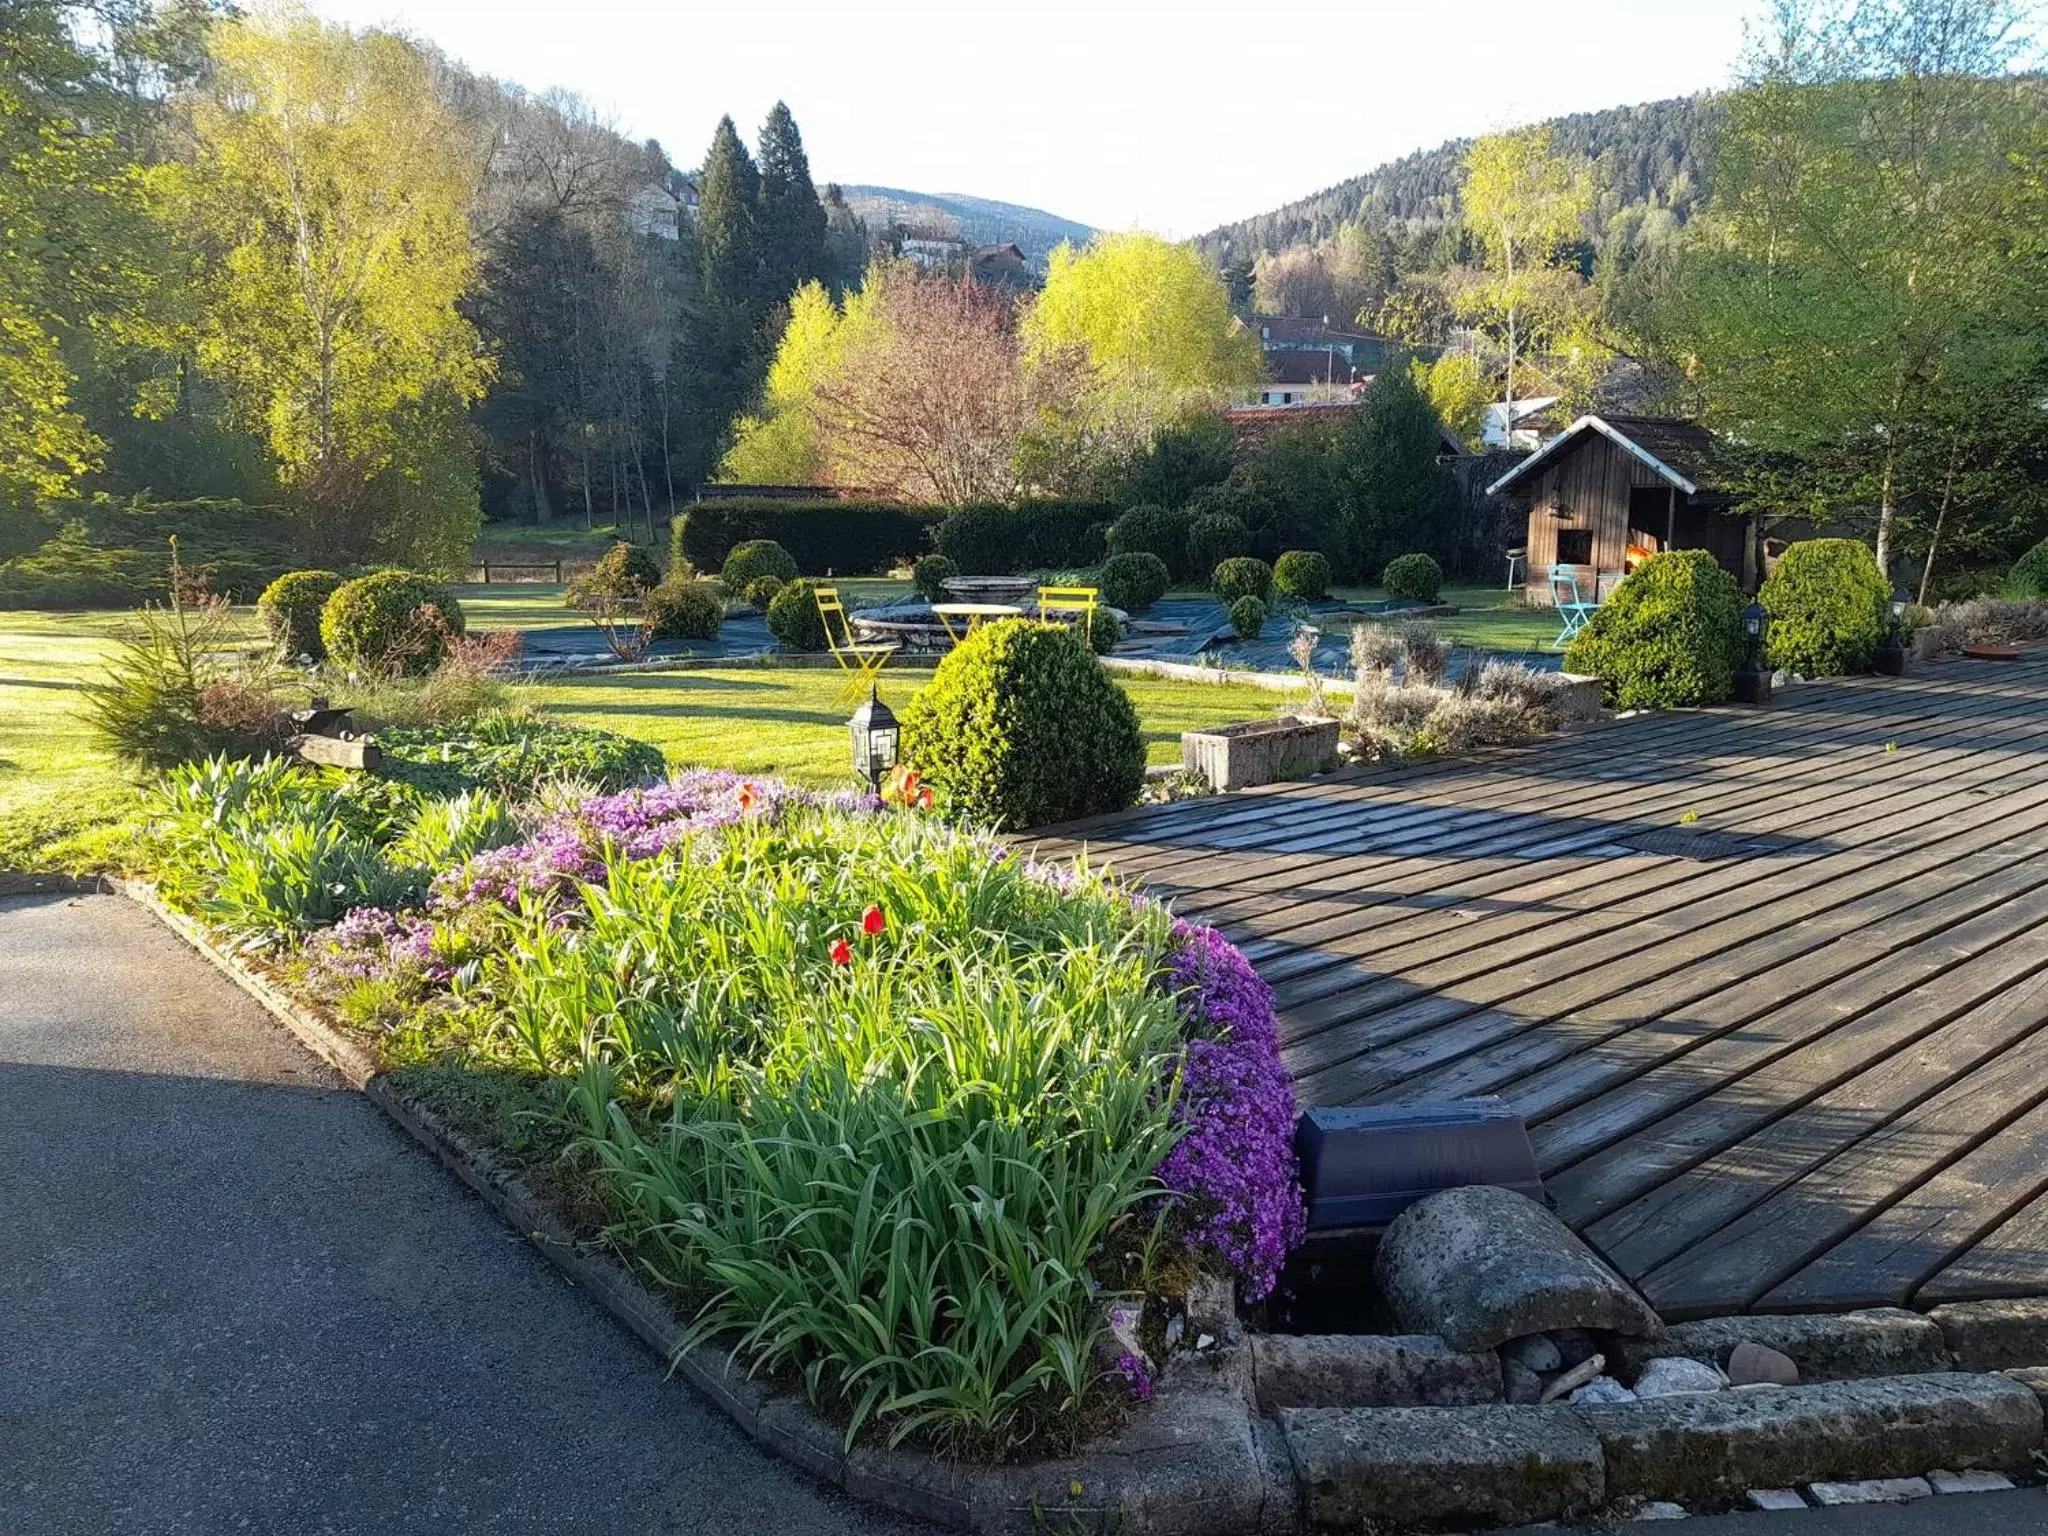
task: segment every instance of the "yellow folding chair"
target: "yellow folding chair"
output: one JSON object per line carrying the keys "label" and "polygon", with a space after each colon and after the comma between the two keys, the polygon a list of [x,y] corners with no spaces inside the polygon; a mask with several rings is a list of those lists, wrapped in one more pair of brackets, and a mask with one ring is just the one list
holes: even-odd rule
{"label": "yellow folding chair", "polygon": [[1077,625],[1084,644],[1091,644],[1094,611],[1099,602],[1099,589],[1092,587],[1040,586],[1038,590],[1037,604],[1039,617],[1044,620],[1068,614],[1077,616]]}
{"label": "yellow folding chair", "polygon": [[846,676],[845,684],[835,697],[835,703],[856,699],[874,682],[888,659],[901,648],[896,642],[859,642],[854,639],[848,616],[834,587],[814,588],[814,597],[823,625],[829,650]]}

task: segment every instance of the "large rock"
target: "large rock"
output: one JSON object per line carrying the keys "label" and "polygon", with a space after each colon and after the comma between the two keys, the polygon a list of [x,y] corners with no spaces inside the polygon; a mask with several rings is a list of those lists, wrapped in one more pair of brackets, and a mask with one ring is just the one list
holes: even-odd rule
{"label": "large rock", "polygon": [[1931,1467],[2023,1469],[2042,1435],[2042,1407],[2027,1387],[2003,1377],[1948,1373],[1684,1396],[1570,1410],[1595,1432],[1603,1447],[1609,1495],[1705,1500],[1738,1498],[1745,1490],[1814,1482],[1918,1475]]}
{"label": "large rock", "polygon": [[2048,1302],[2034,1298],[1950,1304],[1934,1308],[1929,1315],[1930,1325],[1939,1328],[1960,1370],[1983,1370],[2048,1366]]}
{"label": "large rock", "polygon": [[1842,1314],[1721,1317],[1671,1325],[1660,1338],[1622,1343],[1618,1351],[1625,1372],[1638,1372],[1654,1358],[1684,1355],[1726,1366],[1736,1345],[1746,1341],[1779,1351],[1795,1362],[1802,1383],[1943,1371],[1954,1368],[1941,1329],[1926,1317],[1903,1309],[1879,1308]]}
{"label": "large rock", "polygon": [[1602,1453],[1598,1437],[1572,1412],[1495,1406],[1445,1409],[1289,1409],[1279,1419],[1303,1494],[1303,1511],[1311,1525],[1351,1532],[1436,1521],[1482,1521],[1513,1524],[1586,1515],[1605,1500]]}
{"label": "large rock", "polygon": [[1493,1351],[1457,1352],[1436,1336],[1292,1335],[1264,1334],[1251,1337],[1256,1399],[1263,1413],[1286,1407],[1407,1406],[1458,1406],[1500,1402],[1503,1392],[1501,1359]]}
{"label": "large rock", "polygon": [[1377,1279],[1405,1329],[1441,1335],[1455,1350],[1487,1349],[1528,1334],[1585,1327],[1629,1335],[1655,1335],[1662,1328],[1655,1311],[1558,1219],[1535,1202],[1513,1191],[1483,1185],[1442,1191],[1408,1208],[1386,1229],[1377,1257]]}

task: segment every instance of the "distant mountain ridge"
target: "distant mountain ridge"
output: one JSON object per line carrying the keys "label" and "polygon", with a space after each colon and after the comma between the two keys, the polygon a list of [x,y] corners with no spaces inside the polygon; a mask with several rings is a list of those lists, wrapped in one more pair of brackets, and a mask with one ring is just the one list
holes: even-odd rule
{"label": "distant mountain ridge", "polygon": [[[1622,209],[1643,206],[1665,208],[1681,223],[1706,196],[1712,160],[1711,139],[1721,111],[1716,97],[1702,94],[1549,119],[1559,150],[1594,160],[1601,201],[1594,224],[1602,228]],[[1415,152],[1322,191],[1197,236],[1195,244],[1220,263],[1321,242],[1370,207],[1380,218],[1416,229],[1439,227],[1454,220],[1464,157],[1473,140],[1465,138]]]}
{"label": "distant mountain ridge", "polygon": [[1043,268],[1047,254],[1064,240],[1083,245],[1096,231],[1090,226],[1039,209],[956,193],[930,194],[883,186],[842,184],[841,190],[848,204],[875,230],[895,221],[911,227],[934,226],[951,228],[963,239],[979,244],[1016,243],[1035,267]]}

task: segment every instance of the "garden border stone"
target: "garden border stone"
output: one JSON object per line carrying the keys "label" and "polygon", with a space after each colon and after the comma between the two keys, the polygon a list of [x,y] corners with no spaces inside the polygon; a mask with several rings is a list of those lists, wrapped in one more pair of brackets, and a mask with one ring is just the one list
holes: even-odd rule
{"label": "garden border stone", "polygon": [[1503,1401],[1503,1373],[1500,1355],[1491,1350],[1457,1351],[1436,1335],[1299,1335],[1270,1333],[1252,1335],[1249,1340],[1253,1392],[1260,1411],[1269,1415],[1281,1408],[1393,1406],[1472,1406]]}
{"label": "garden border stone", "polygon": [[1724,1368],[1734,1347],[1745,1340],[1783,1353],[1797,1365],[1802,1383],[1948,1371],[1956,1368],[1941,1328],[1927,1316],[1899,1308],[1884,1307],[1839,1314],[1769,1314],[1702,1319],[1669,1325],[1662,1338],[1620,1340],[1615,1351],[1617,1362],[1628,1376],[1636,1375],[1651,1359],[1682,1356],[1704,1359]]}
{"label": "garden border stone", "polygon": [[1929,1320],[1940,1330],[1960,1370],[1986,1370],[2048,1366],[2048,1298],[2013,1298],[2000,1300],[1944,1304],[1931,1309]]}
{"label": "garden border stone", "polygon": [[1331,771],[1338,765],[1339,722],[1333,717],[1313,718],[1292,715],[1181,732],[1180,740],[1182,768],[1199,773],[1218,792],[1228,792],[1275,782],[1300,780]]}

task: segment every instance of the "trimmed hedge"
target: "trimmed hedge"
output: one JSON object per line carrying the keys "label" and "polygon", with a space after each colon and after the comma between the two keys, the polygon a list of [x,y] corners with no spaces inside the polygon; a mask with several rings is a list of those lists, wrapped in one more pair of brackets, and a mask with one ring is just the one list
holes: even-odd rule
{"label": "trimmed hedge", "polygon": [[766,620],[771,633],[783,648],[798,652],[818,652],[828,649],[828,639],[823,619],[817,608],[814,585],[808,580],[801,579],[784,584],[767,605]]}
{"label": "trimmed hedge", "polygon": [[1111,556],[1147,552],[1158,557],[1174,578],[1188,575],[1188,534],[1192,521],[1187,511],[1140,504],[1128,509],[1109,527],[1106,547]]}
{"label": "trimmed hedge", "polygon": [[684,579],[664,582],[650,593],[647,600],[653,638],[657,640],[688,639],[716,639],[724,616],[724,600],[718,587],[710,582]]}
{"label": "trimmed hedge", "polygon": [[684,509],[674,524],[672,569],[720,572],[736,547],[755,540],[772,540],[789,554],[801,574],[850,576],[883,573],[924,553],[941,514],[935,510],[888,504],[824,499],[809,501],[737,499],[696,503]]}
{"label": "trimmed hedge", "polygon": [[1256,598],[1263,604],[1270,598],[1274,582],[1274,571],[1262,561],[1248,556],[1224,560],[1212,571],[1212,588],[1228,604],[1248,596]]}
{"label": "trimmed hedge", "polygon": [[1384,568],[1382,586],[1390,598],[1427,603],[1437,602],[1443,580],[1441,568],[1431,556],[1423,553],[1410,553],[1395,558]]}
{"label": "trimmed hedge", "polygon": [[759,577],[771,576],[785,583],[796,579],[802,574],[795,560],[782,545],[771,539],[754,539],[735,546],[728,552],[719,574],[720,581],[728,595],[742,596]]}
{"label": "trimmed hedge", "polygon": [[943,602],[946,597],[944,582],[960,574],[957,562],[942,553],[923,557],[916,562],[912,572],[913,589],[929,603]]}
{"label": "trimmed hedge", "polygon": [[1135,708],[1076,633],[1065,625],[1006,620],[980,627],[941,661],[930,683],[913,695],[903,714],[903,760],[930,780],[954,811],[1000,830],[1025,828],[1123,808],[1134,802],[1144,779],[1145,746]]}
{"label": "trimmed hedge", "polygon": [[959,508],[938,525],[933,538],[939,554],[958,563],[959,571],[971,575],[999,575],[1039,569],[1068,569],[1097,563],[1103,556],[1105,526],[1117,511],[1112,503],[1087,500],[1042,499],[1022,501],[1014,505],[972,504]]}
{"label": "trimmed hedge", "polygon": [[1304,600],[1320,600],[1328,596],[1333,575],[1330,563],[1320,552],[1305,550],[1290,550],[1282,553],[1274,563],[1274,585],[1282,594]]}
{"label": "trimmed hedge", "polygon": [[1834,538],[1798,542],[1789,546],[1757,596],[1771,618],[1765,634],[1765,656],[1769,666],[1812,677],[1868,672],[1889,627],[1890,588],[1877,567],[1873,552],[1858,540]]}
{"label": "trimmed hedge", "polygon": [[1148,551],[1112,555],[1101,567],[1098,580],[1099,596],[1110,606],[1129,612],[1143,612],[1164,596],[1171,584],[1170,572],[1163,560]]}
{"label": "trimmed hedge", "polygon": [[[447,584],[412,572],[388,569],[342,584],[327,601],[322,611],[320,633],[328,658],[343,666],[418,675],[431,671],[444,658],[447,636],[463,634],[466,626],[463,612]],[[430,607],[439,613],[438,624],[424,613]]]}
{"label": "trimmed hedge", "polygon": [[257,603],[257,612],[273,642],[290,658],[307,657],[316,662],[325,659],[325,647],[320,634],[321,615],[327,601],[344,582],[340,574],[325,570],[303,570],[285,573],[265,588]]}
{"label": "trimmed hedge", "polygon": [[1706,551],[1692,550],[1655,554],[1621,582],[1566,651],[1565,669],[1601,677],[1607,703],[1625,709],[1684,707],[1716,703],[1729,697],[1745,648],[1740,615],[1745,602],[1734,578]]}
{"label": "trimmed hedge", "polygon": [[1237,598],[1229,605],[1228,616],[1233,630],[1241,640],[1259,639],[1268,616],[1267,606],[1258,596],[1246,594]]}

